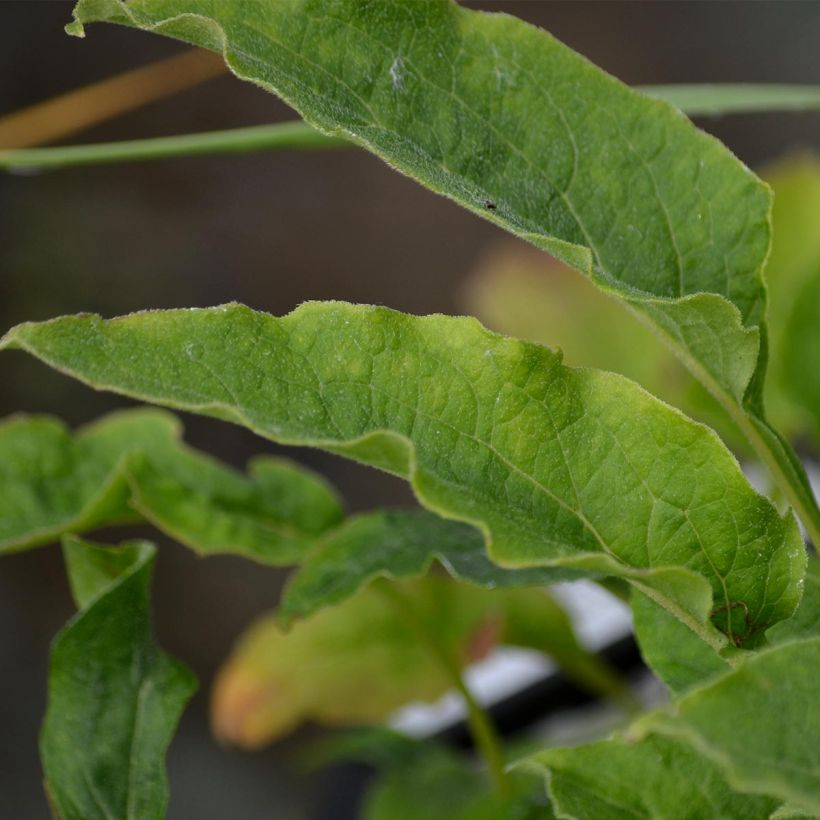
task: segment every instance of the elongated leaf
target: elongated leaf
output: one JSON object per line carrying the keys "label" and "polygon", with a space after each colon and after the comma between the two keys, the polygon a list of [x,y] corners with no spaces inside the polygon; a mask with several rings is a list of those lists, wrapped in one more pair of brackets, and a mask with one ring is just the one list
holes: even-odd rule
{"label": "elongated leaf", "polygon": [[[434,560],[440,562],[453,578],[484,588],[543,585],[555,581],[555,569],[506,570],[488,561],[482,535],[474,528],[420,511],[382,511],[353,518],[340,527],[325,534],[286,586],[278,612],[280,622],[285,628],[296,618],[309,617],[321,608],[342,602],[378,578],[401,579],[419,578],[428,572]],[[503,630],[490,637],[508,644],[537,649],[551,656],[565,672],[590,691],[604,694],[630,705],[625,685],[601,659],[585,650],[576,639],[570,619],[557,602],[542,590],[497,598],[504,613]]]}
{"label": "elongated leaf", "polygon": [[561,349],[566,363],[572,366],[593,367],[620,373],[636,381],[653,394],[717,430],[735,452],[749,453],[749,443],[723,408],[686,370],[666,345],[635,315],[623,310],[621,305],[561,262],[517,241],[503,240],[483,256],[464,289],[463,301],[468,312],[497,332]]}
{"label": "elongated leaf", "polygon": [[676,705],[674,716],[660,715],[650,726],[652,730],[681,738],[726,771],[728,779],[735,787],[751,793],[773,795],[785,801],[793,801],[808,813],[820,811],[820,746],[815,742],[820,733],[820,710],[817,697],[817,682],[820,675],[820,637],[787,642],[750,656],[737,670],[683,697]]}
{"label": "elongated leaf", "polygon": [[[259,619],[242,639],[216,681],[212,710],[215,732],[221,738],[243,746],[256,747],[284,735],[307,718],[330,725],[353,725],[379,722],[408,700],[435,700],[454,684],[449,673],[418,633],[411,618],[378,585],[294,625],[286,634],[273,616]],[[467,587],[440,577],[429,577],[401,587],[406,599],[421,615],[459,668],[483,655],[493,646],[492,640],[503,627],[503,606],[498,594]]]}
{"label": "elongated leaf", "polygon": [[337,497],[325,483],[307,471],[280,459],[261,458],[251,462],[249,478],[182,444],[181,425],[172,415],[160,411],[138,410],[113,414],[73,435],[53,418],[13,418],[0,426],[0,552],[18,550],[48,542],[64,533],[87,531],[98,526],[145,517],[165,532],[201,552],[236,552],[268,563],[285,564],[299,560],[315,536],[339,521],[342,515]]}
{"label": "elongated leaf", "polygon": [[554,571],[537,569],[505,570],[487,559],[484,539],[475,528],[421,511],[396,511],[375,512],[352,518],[340,527],[326,533],[286,586],[278,613],[284,627],[294,619],[308,617],[321,608],[343,601],[377,578],[406,579],[418,578],[426,574],[434,560],[440,562],[454,578],[487,588],[547,584],[557,579]]}
{"label": "elongated leaf", "polygon": [[276,441],[322,447],[407,478],[423,504],[441,514],[475,524],[485,532],[491,559],[510,566],[540,565],[627,577],[716,646],[721,644],[707,626],[712,588],[715,621],[738,644],[794,612],[806,556],[795,523],[754,492],[718,438],[615,374],[566,368],[549,349],[492,335],[473,320],[436,316],[417,318],[378,308],[316,303],[305,305],[280,320],[241,306],[138,314],[110,321],[84,315],[19,326],[0,341],[0,346],[22,348],[62,371],[102,388],[241,423]]}
{"label": "elongated leaf", "polygon": [[651,736],[640,741],[618,738],[573,748],[548,749],[528,759],[526,765],[547,775],[548,789],[554,808],[560,817],[575,820],[622,820],[626,818],[685,820],[692,818],[764,818],[779,805],[776,798],[738,793],[729,786],[720,768],[684,743],[668,738]]}
{"label": "elongated leaf", "polygon": [[765,422],[761,394],[766,360],[765,299],[762,270],[768,250],[770,196],[765,186],[714,139],[696,130],[674,107],[631,90],[543,32],[512,17],[471,12],[445,0],[359,2],[355,0],[293,0],[262,6],[249,0],[79,0],[69,32],[82,35],[84,23],[106,20],[154,31],[222,52],[231,71],[280,95],[319,130],[347,137],[378,154],[399,170],[558,257],[616,295],[646,318],[724,405],[780,481],[815,540],[820,542],[820,514],[804,471],[790,448]]}
{"label": "elongated leaf", "polygon": [[133,542],[116,549],[91,545],[70,537],[64,543],[66,561],[80,611],[58,636],[53,644],[49,677],[48,706],[40,744],[49,798],[63,820],[109,820],[114,817],[141,820],[164,817],[168,794],[163,758],[183,708],[197,686],[191,671],[156,648],[150,630],[149,589],[155,549],[147,542]]}

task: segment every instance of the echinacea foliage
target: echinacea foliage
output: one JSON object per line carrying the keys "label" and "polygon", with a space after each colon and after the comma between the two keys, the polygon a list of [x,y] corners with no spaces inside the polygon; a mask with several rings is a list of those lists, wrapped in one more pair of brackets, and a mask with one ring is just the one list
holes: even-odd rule
{"label": "echinacea foliage", "polygon": [[[775,242],[772,330],[767,329],[764,271],[772,240],[772,190],[661,96],[696,110],[817,104],[815,90],[652,90],[653,96],[631,90],[543,32],[510,16],[469,11],[446,0],[79,0],[69,32],[82,36],[87,24],[112,21],[220,52],[233,73],[282,97],[317,131],[372,151],[397,169],[554,256],[608,295],[656,333],[680,362],[676,389],[652,381],[655,370],[624,365],[626,376],[564,362],[560,351],[492,333],[472,318],[404,314],[338,302],[308,303],[279,318],[235,304],[207,309],[150,311],[108,320],[87,314],[18,325],[0,340],[97,389],[245,426],[271,442],[322,448],[409,481],[422,510],[346,516],[333,488],[290,461],[260,458],[243,475],[182,444],[175,417],[161,410],[128,410],[72,434],[53,419],[18,417],[0,426],[0,551],[23,550],[62,538],[78,613],[54,643],[42,749],[49,798],[62,818],[161,817],[167,800],[163,755],[193,682],[191,673],[157,649],[150,637],[148,592],[155,549],[143,542],[104,548],[77,537],[103,525],[143,520],[201,553],[231,552],[274,566],[298,565],[276,616],[263,618],[242,641],[215,686],[215,729],[223,738],[247,745],[266,743],[308,718],[334,725],[378,723],[405,702],[459,688],[489,773],[475,771],[451,753],[381,732],[352,743],[390,761],[366,806],[368,817],[807,817],[820,815],[820,713],[815,692],[820,669],[820,600],[816,554],[807,554],[798,519],[815,547],[820,541],[820,514],[803,465],[764,411],[763,391],[771,336],[776,413],[789,435],[820,429],[815,367],[802,390],[799,362],[816,360],[820,233],[802,203],[817,201],[817,167],[808,162],[790,188],[786,172],[772,180],[788,209],[774,214],[800,253]],[[621,680],[577,642],[567,616],[543,587],[582,576],[615,585],[629,598],[644,659],[674,694],[668,706],[636,718],[618,735],[589,744],[509,757],[460,676],[461,669],[502,643],[546,652],[582,685],[634,709]],[[645,387],[712,421],[731,443],[765,464],[787,510],[755,491],[717,432],[650,394]],[[490,278],[476,304],[491,317],[510,281]],[[638,327],[585,317],[582,298],[572,325],[640,335]]]}

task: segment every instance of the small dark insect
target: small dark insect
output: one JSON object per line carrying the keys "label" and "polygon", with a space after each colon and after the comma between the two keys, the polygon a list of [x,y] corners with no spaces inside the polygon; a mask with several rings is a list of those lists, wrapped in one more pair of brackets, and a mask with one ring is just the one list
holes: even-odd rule
{"label": "small dark insect", "polygon": [[484,200],[484,205],[487,209],[491,210],[495,210],[497,207],[496,203],[491,200]]}

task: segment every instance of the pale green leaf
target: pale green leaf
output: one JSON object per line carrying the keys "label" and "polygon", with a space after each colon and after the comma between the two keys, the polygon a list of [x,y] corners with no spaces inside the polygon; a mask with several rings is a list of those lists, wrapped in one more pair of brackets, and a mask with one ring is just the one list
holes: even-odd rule
{"label": "pale green leaf", "polygon": [[222,308],[142,313],[110,321],[87,315],[19,326],[0,341],[0,346],[23,348],[64,372],[98,387],[236,422],[278,442],[321,447],[408,478],[421,502],[435,512],[479,526],[487,537],[490,559],[509,566],[547,566],[626,577],[717,647],[721,643],[707,623],[713,594],[715,622],[739,644],[791,613],[797,606],[806,553],[792,516],[780,517],[772,504],[753,491],[734,460],[715,435],[615,374],[566,368],[549,349],[491,334],[473,320],[438,316],[414,317],[379,308],[313,302],[280,319],[236,305]]}
{"label": "pale green leaf", "polygon": [[652,731],[666,733],[681,739],[723,768],[734,787],[752,793],[770,795],[796,803],[807,813],[820,812],[820,710],[817,695],[817,683],[820,678],[820,637],[786,642],[747,657],[742,665],[731,673],[685,695],[675,706],[673,716],[661,715],[647,723]]}
{"label": "pale green leaf", "polygon": [[[729,663],[691,630],[661,607],[637,591],[633,591],[631,599],[635,636],[638,642],[642,657],[647,664],[673,693],[679,694],[711,678],[728,671]],[[775,628],[792,621],[781,621]]]}
{"label": "pale green leaf", "polygon": [[765,422],[761,395],[766,359],[765,292],[761,273],[770,244],[770,191],[716,140],[698,130],[673,106],[630,89],[542,31],[510,16],[469,11],[448,0],[377,0],[289,0],[267,5],[241,0],[79,0],[70,33],[82,35],[84,23],[106,20],[154,31],[221,52],[233,73],[273,91],[299,111],[308,123],[329,134],[344,136],[381,156],[394,167],[581,270],[648,320],[730,413],[778,479],[815,540],[820,542],[820,513],[804,471],[787,444]]}
{"label": "pale green leaf", "polygon": [[593,367],[620,373],[636,381],[655,395],[719,431],[735,452],[749,452],[748,442],[721,405],[686,370],[669,349],[648,326],[591,283],[557,260],[519,242],[503,240],[484,254],[463,291],[463,300],[467,311],[496,331],[561,349],[566,363],[572,366]]}
{"label": "pale green leaf", "polygon": [[644,818],[648,820],[690,820],[694,818],[764,818],[779,805],[775,798],[737,793],[730,787],[719,767],[682,742],[670,738],[650,736],[639,741],[621,737],[573,748],[548,749],[527,759],[523,764],[528,769],[541,771],[546,775],[549,794],[558,817],[574,820],[619,820]]}
{"label": "pale green leaf", "polygon": [[92,545],[70,537],[63,543],[74,592],[83,608],[57,636],[52,649],[48,690],[48,707],[40,741],[47,790],[53,806],[63,820],[150,820],[164,817],[168,793],[163,757],[183,708],[197,686],[191,671],[156,648],[150,633],[149,588],[155,549],[146,542],[133,542],[116,549]]}
{"label": "pale green leaf", "polygon": [[147,409],[114,413],[72,435],[59,421],[45,417],[15,417],[0,425],[0,552],[19,550],[54,540],[63,533],[88,531],[98,526],[145,518],[170,535],[202,553],[235,552],[267,563],[286,564],[299,560],[319,533],[339,522],[343,515],[336,495],[320,478],[281,459],[259,458],[251,463],[248,477],[182,444],[180,423],[170,414]]}
{"label": "pale green leaf", "polygon": [[[244,636],[216,680],[212,709],[214,730],[219,737],[241,746],[256,747],[288,733],[304,720],[342,726],[382,722],[391,712],[411,700],[435,700],[453,685],[450,672],[420,636],[412,619],[380,585],[373,585],[336,606],[325,609],[283,631],[274,615],[259,619]],[[400,585],[406,601],[434,631],[443,649],[459,668],[486,654],[503,624],[503,610],[498,592],[488,592],[432,576]]]}

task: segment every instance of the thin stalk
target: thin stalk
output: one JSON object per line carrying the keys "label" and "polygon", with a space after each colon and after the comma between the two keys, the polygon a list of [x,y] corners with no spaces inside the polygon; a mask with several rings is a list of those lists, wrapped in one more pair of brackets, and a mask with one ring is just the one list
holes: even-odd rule
{"label": "thin stalk", "polygon": [[691,116],[718,116],[744,113],[811,110],[820,108],[820,87],[809,85],[731,83],[727,84],[691,84],[640,86],[636,88],[646,94],[666,100]]}
{"label": "thin stalk", "polygon": [[457,663],[449,650],[443,643],[436,632],[418,610],[414,601],[394,584],[387,582],[378,582],[375,586],[394,606],[396,610],[416,632],[449,676],[453,685],[461,695],[467,707],[469,728],[475,744],[485,761],[491,777],[498,792],[505,795],[509,793],[509,783],[506,775],[502,743],[487,712],[476,700],[465,683]]}
{"label": "thin stalk", "polygon": [[61,139],[109,119],[150,103],[169,97],[212,78],[227,73],[221,57],[199,49],[191,49],[168,58],[116,75],[0,117],[0,146],[4,149],[21,149]]}
{"label": "thin stalk", "polygon": [[302,121],[291,122],[149,139],[85,145],[0,151],[0,169],[13,170],[43,170],[75,166],[130,161],[141,161],[183,156],[225,153],[244,153],[277,149],[327,149],[351,147],[351,143],[340,138],[325,136]]}

